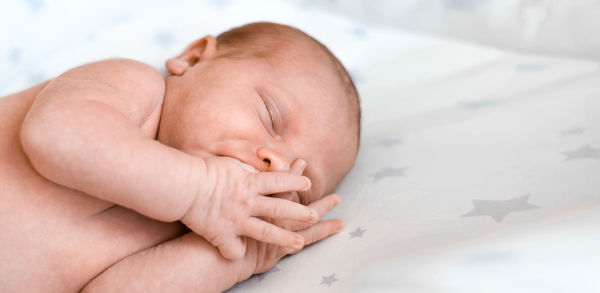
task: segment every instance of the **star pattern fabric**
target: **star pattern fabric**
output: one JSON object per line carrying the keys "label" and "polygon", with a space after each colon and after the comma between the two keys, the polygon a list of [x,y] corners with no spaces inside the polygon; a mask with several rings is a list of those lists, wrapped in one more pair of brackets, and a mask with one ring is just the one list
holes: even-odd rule
{"label": "star pattern fabric", "polygon": [[335,277],[335,272],[334,274],[327,276],[322,276],[322,280],[320,284],[327,284],[325,285],[330,286],[335,282],[340,280]]}
{"label": "star pattern fabric", "polygon": [[395,145],[397,145],[401,143],[402,141],[399,139],[385,139],[380,142],[380,145],[386,148],[389,148]]}
{"label": "star pattern fabric", "polygon": [[13,65],[17,65],[20,61],[22,56],[22,52],[20,49],[16,48],[12,48],[9,53],[8,58],[11,64]]}
{"label": "star pattern fabric", "polygon": [[470,110],[475,110],[493,105],[495,102],[491,100],[476,100],[474,101],[466,101],[459,103],[459,106]]}
{"label": "star pattern fabric", "polygon": [[369,175],[372,179],[373,177],[373,182],[376,182],[384,178],[391,177],[401,177],[405,175],[403,171],[407,168],[405,167],[403,168],[384,168],[379,171],[376,172]]}
{"label": "star pattern fabric", "polygon": [[41,10],[44,6],[44,1],[42,0],[28,0],[24,1],[28,4],[29,4],[30,8],[33,13],[36,13]]}
{"label": "star pattern fabric", "polygon": [[515,69],[518,71],[538,71],[543,70],[547,67],[546,66],[545,64],[535,63],[524,63],[520,64],[516,64]]}
{"label": "star pattern fabric", "polygon": [[354,231],[350,233],[349,232],[350,238],[353,238],[358,237],[362,238],[362,235],[368,230],[364,229],[359,228],[361,227],[356,227],[358,228]]}
{"label": "star pattern fabric", "polygon": [[562,152],[562,154],[566,155],[566,160],[579,159],[600,159],[600,149],[590,147],[589,145],[584,145],[586,146],[583,146],[578,149],[571,151]]}
{"label": "star pattern fabric", "polygon": [[529,194],[506,200],[473,200],[473,210],[461,216],[461,217],[490,216],[497,222],[502,222],[507,215],[513,212],[529,210],[538,208],[540,207],[528,203]]}
{"label": "star pattern fabric", "polygon": [[470,11],[476,8],[477,6],[477,1],[469,0],[448,0],[443,2],[445,6],[451,9],[459,10],[464,11]]}
{"label": "star pattern fabric", "polygon": [[169,31],[165,31],[155,34],[154,41],[157,44],[166,48],[172,45],[175,41],[175,37],[173,33]]}
{"label": "star pattern fabric", "polygon": [[581,135],[587,129],[580,127],[574,127],[572,128],[563,130],[560,133],[561,136],[576,135]]}
{"label": "star pattern fabric", "polygon": [[[282,269],[277,266],[248,280],[232,292],[312,292],[316,291],[351,292],[351,283],[362,276],[359,269],[373,261],[395,261],[387,258],[400,241],[408,248],[419,248],[433,243],[446,250],[464,246],[451,241],[472,237],[474,246],[481,244],[475,238],[493,227],[502,228],[503,233],[528,221],[553,220],[577,205],[594,208],[583,200],[600,198],[600,142],[600,99],[595,99],[600,79],[597,62],[548,57],[504,51],[500,48],[482,50],[465,43],[415,38],[416,32],[406,35],[389,27],[382,31],[368,22],[354,22],[351,17],[340,24],[325,11],[322,15],[318,1],[282,2],[262,0],[251,5],[239,0],[180,1],[176,4],[156,3],[142,7],[122,2],[116,10],[102,4],[93,9],[81,9],[103,1],[71,6],[67,14],[94,21],[83,22],[68,34],[52,34],[68,23],[44,21],[61,17],[57,3],[45,0],[7,1],[7,10],[16,17],[6,19],[5,27],[24,27],[2,36],[5,49],[0,63],[9,68],[2,79],[3,96],[44,81],[66,68],[97,60],[99,51],[163,65],[167,49],[174,54],[194,38],[242,24],[236,15],[250,22],[256,16],[278,22],[296,24],[325,42],[347,67],[361,95],[363,140],[358,162],[338,191],[344,202],[332,210],[355,221],[351,228],[312,245],[295,256],[282,259]],[[526,255],[498,245],[495,250],[467,254],[467,264],[491,266],[510,261],[526,266]],[[486,8],[474,0],[443,0],[437,11],[481,14]],[[400,1],[387,1],[388,9],[375,9],[378,3],[362,1],[374,7],[369,13],[393,11],[397,14],[402,7],[414,14],[428,9],[407,9],[413,5]],[[324,4],[338,8],[351,7],[345,1],[331,0]],[[187,12],[196,11],[200,6],[204,16],[201,22]],[[481,191],[481,198],[468,196],[474,187]],[[53,35],[40,47],[34,40]],[[550,258],[571,255],[550,251]],[[431,275],[422,275],[426,286],[430,286]],[[187,32],[173,23],[196,28]],[[495,286],[483,277],[484,289]],[[504,190],[511,190],[504,196],[494,197]],[[404,288],[394,288],[388,291],[411,291]],[[410,266],[408,271],[417,271],[417,266]],[[374,290],[383,284],[373,282]],[[352,5],[362,12],[363,5]],[[574,267],[565,265],[565,273]],[[99,10],[104,17],[96,18]]]}

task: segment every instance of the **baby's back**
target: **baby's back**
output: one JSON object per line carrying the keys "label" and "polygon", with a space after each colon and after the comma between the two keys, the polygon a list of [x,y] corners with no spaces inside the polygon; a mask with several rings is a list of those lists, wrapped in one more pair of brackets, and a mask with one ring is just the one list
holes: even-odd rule
{"label": "baby's back", "polygon": [[0,292],[78,291],[87,282],[112,264],[125,257],[139,251],[180,235],[184,229],[180,223],[163,223],[142,216],[137,213],[78,191],[61,186],[46,179],[35,171],[21,147],[19,133],[22,122],[36,97],[46,84],[44,83],[13,95],[0,99],[0,192],[0,230],[3,234],[0,241]]}

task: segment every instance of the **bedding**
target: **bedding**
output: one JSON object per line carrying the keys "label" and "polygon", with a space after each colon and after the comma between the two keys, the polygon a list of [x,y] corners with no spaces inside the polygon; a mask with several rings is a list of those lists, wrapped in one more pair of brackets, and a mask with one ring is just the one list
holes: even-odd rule
{"label": "bedding", "polygon": [[163,69],[163,62],[194,39],[252,21],[265,20],[295,25],[325,43],[345,64],[359,88],[363,113],[361,147],[355,167],[336,191],[343,201],[327,218],[344,218],[346,230],[281,261],[272,270],[235,285],[229,292],[595,292],[600,291],[600,251],[600,113],[600,62],[532,53],[527,54],[368,23],[324,9],[309,2],[259,0],[255,1],[99,1],[86,3],[74,1],[12,0],[3,2],[0,20],[2,28],[0,54],[0,97],[52,77],[76,65],[114,56],[133,58]]}
{"label": "bedding", "polygon": [[598,31],[600,24],[600,2],[592,0],[424,0],[389,1],[385,0],[352,0],[334,1],[302,0],[328,9],[333,12],[349,15],[356,19],[434,35],[458,38],[526,52],[540,52],[558,54],[580,58],[600,60],[600,35]]}

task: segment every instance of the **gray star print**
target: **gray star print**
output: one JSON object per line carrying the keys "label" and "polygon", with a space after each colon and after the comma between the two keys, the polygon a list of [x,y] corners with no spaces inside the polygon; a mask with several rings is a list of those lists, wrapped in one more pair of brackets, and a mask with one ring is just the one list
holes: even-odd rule
{"label": "gray star print", "polygon": [[476,100],[472,101],[466,101],[459,103],[459,106],[470,110],[476,110],[485,107],[495,104],[495,102],[491,100]]}
{"label": "gray star print", "polygon": [[388,148],[394,145],[401,143],[401,140],[399,139],[383,139],[380,144],[384,147],[387,148]]}
{"label": "gray star print", "polygon": [[567,156],[566,159],[567,160],[582,158],[585,158],[600,159],[600,149],[596,149],[589,146],[590,145],[585,145],[576,150],[572,151],[562,152],[563,154]]}
{"label": "gray star print", "polygon": [[334,283],[333,282],[340,280],[335,277],[335,274],[333,274],[329,276],[322,276],[322,282],[319,284],[325,284],[329,286],[330,286]]}
{"label": "gray star print", "polygon": [[379,171],[375,172],[368,176],[373,178],[373,182],[379,181],[381,179],[388,177],[397,177],[404,176],[404,171],[406,167],[402,168],[384,168]]}
{"label": "gray star print", "polygon": [[573,135],[578,135],[583,134],[583,131],[587,129],[579,127],[573,127],[575,128],[566,129],[560,132],[561,137],[562,136]]}
{"label": "gray star print", "polygon": [[363,233],[368,230],[364,229],[361,229],[359,226],[354,232],[348,233],[351,235],[350,238],[361,237],[362,237]]}
{"label": "gray star print", "polygon": [[175,39],[173,33],[171,32],[160,32],[155,35],[154,42],[164,47],[168,47],[173,44]]}
{"label": "gray star print", "polygon": [[542,70],[546,68],[546,66],[545,64],[535,63],[522,63],[524,64],[519,64],[515,66],[515,69],[519,71],[535,71]]}
{"label": "gray star print", "polygon": [[462,217],[485,216],[489,216],[493,218],[496,222],[501,222],[509,213],[519,211],[534,209],[539,207],[528,203],[529,194],[521,196],[512,199],[506,200],[473,200],[473,210],[468,213],[461,216]]}

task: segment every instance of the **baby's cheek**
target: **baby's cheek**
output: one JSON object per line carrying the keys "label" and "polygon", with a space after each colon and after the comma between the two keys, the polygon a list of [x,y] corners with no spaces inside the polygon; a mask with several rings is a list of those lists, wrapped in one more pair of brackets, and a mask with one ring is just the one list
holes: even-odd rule
{"label": "baby's cheek", "polygon": [[316,182],[318,183],[313,183],[313,187],[309,190],[307,195],[306,198],[307,204],[311,203],[320,199],[329,194],[321,184],[320,182]]}

